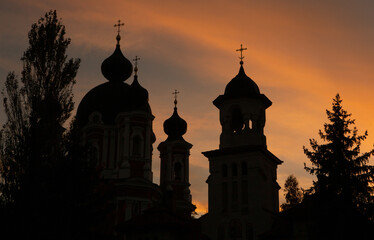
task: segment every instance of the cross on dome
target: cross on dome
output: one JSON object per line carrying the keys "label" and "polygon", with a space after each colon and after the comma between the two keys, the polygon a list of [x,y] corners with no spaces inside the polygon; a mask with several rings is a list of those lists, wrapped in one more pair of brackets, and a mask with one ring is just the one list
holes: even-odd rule
{"label": "cross on dome", "polygon": [[176,95],[174,96],[175,98],[174,103],[176,109],[177,107],[176,108],[177,104],[177,94],[181,93],[180,92],[176,90],[171,94]]}
{"label": "cross on dome", "polygon": [[138,62],[140,59],[137,55],[133,60],[135,64],[134,70],[136,76],[137,74],[138,69],[137,65],[138,67]]}
{"label": "cross on dome", "polygon": [[118,20],[118,23],[113,26],[118,28],[117,31],[117,35],[116,39],[117,41],[117,45],[119,45],[119,42],[121,38],[120,35],[120,27],[125,25],[123,24],[125,23],[121,23],[121,20]]}
{"label": "cross on dome", "polygon": [[236,51],[240,51],[240,55],[239,59],[241,60],[240,63],[242,66],[244,57],[242,54],[244,50],[247,50],[247,48],[243,48],[242,45],[242,43],[240,49],[236,49]]}
{"label": "cross on dome", "polygon": [[137,56],[132,60],[135,62],[135,66],[137,66],[138,60],[139,60],[141,59]]}
{"label": "cross on dome", "polygon": [[125,23],[121,23],[121,20],[118,20],[118,24],[115,24],[114,27],[118,27],[117,34],[118,32],[118,36],[120,32],[120,27],[125,25],[123,24]]}

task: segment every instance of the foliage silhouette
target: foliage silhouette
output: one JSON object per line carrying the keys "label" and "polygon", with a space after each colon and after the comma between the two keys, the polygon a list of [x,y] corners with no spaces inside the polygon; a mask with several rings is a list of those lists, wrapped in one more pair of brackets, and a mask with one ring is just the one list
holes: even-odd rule
{"label": "foliage silhouette", "polygon": [[65,27],[58,21],[56,11],[51,11],[32,26],[28,35],[29,39],[29,46],[21,59],[23,63],[23,69],[20,85],[13,71],[8,74],[3,92],[5,113],[8,118],[1,132],[1,159],[3,168],[2,175],[5,184],[2,185],[2,196],[6,202],[12,202],[21,184],[28,184],[21,179],[29,174],[46,174],[45,170],[54,162],[66,155],[66,149],[62,146],[65,130],[62,126],[70,116],[74,106],[72,88],[75,83],[75,78],[80,62],[79,58],[67,60],[66,50],[70,42],[70,38],[65,38]]}
{"label": "foliage silhouette", "polygon": [[98,187],[100,169],[96,169],[93,161],[88,161],[89,150],[79,144],[79,134],[74,120],[68,131],[63,126],[70,117],[74,106],[72,90],[80,63],[80,59],[68,59],[66,51],[71,39],[65,37],[65,27],[57,17],[56,11],[49,11],[37,23],[33,24],[28,34],[29,46],[21,59],[23,63],[23,69],[20,83],[13,71],[8,74],[3,92],[5,113],[8,118],[1,131],[0,146],[1,172],[1,223],[5,228],[3,234],[11,234],[13,238],[66,239],[95,239],[95,226],[102,222],[107,211],[105,202],[110,191],[100,191]]}
{"label": "foliage silhouette", "polygon": [[365,140],[368,134],[366,130],[364,135],[358,135],[358,131],[355,126],[355,121],[349,117],[352,115],[342,108],[342,101],[338,93],[332,102],[332,110],[326,110],[327,116],[330,122],[324,124],[324,131],[319,130],[319,135],[326,144],[320,144],[314,139],[310,139],[311,151],[304,146],[304,152],[312,163],[311,167],[305,165],[306,171],[317,177],[317,181],[313,181],[313,186],[309,191],[316,194],[325,193],[334,194],[342,198],[345,203],[356,208],[369,219],[373,219],[374,207],[374,167],[367,164],[369,159],[374,153],[374,148],[368,152],[360,153],[361,142]]}
{"label": "foliage silhouette", "polygon": [[282,211],[287,210],[295,206],[301,202],[303,198],[303,193],[301,188],[299,188],[299,184],[296,178],[292,174],[287,177],[284,186],[285,197],[286,203],[282,204],[281,207]]}

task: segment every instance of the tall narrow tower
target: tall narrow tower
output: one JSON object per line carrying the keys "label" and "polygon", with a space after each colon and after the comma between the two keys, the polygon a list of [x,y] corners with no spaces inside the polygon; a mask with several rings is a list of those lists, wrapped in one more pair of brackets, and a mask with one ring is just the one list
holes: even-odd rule
{"label": "tall narrow tower", "polygon": [[178,115],[177,108],[177,91],[175,91],[174,111],[171,117],[164,122],[164,130],[168,137],[165,141],[159,144],[158,149],[160,152],[161,164],[160,183],[160,187],[164,195],[167,205],[178,215],[183,217],[190,218],[192,213],[196,208],[192,203],[192,199],[189,188],[190,185],[189,180],[189,161],[190,149],[192,148],[192,144],[188,143],[182,136],[187,132],[187,123]]}
{"label": "tall narrow tower", "polygon": [[243,66],[243,61],[242,51],[247,49],[241,48],[237,50],[241,52],[239,73],[227,84],[224,94],[217,97],[212,103],[219,109],[220,123],[222,127],[219,149],[202,153],[208,158],[210,175],[207,180],[209,197],[209,213],[202,219],[207,233],[212,239],[257,239],[260,234],[270,229],[273,214],[278,212],[279,204],[278,194],[279,188],[277,181],[277,165],[283,163],[267,149],[266,138],[264,134],[265,120],[265,111],[272,103],[265,95],[261,93],[256,83],[246,75]]}

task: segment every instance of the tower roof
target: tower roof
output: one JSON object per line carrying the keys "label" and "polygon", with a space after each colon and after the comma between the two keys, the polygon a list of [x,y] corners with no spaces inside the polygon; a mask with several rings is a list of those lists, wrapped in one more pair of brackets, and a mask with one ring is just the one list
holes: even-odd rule
{"label": "tower roof", "polygon": [[175,94],[175,98],[174,103],[175,105],[173,113],[171,117],[165,121],[163,125],[164,129],[164,132],[168,135],[168,139],[166,140],[180,140],[184,138],[182,136],[186,133],[187,129],[187,122],[178,115],[177,108],[177,94],[179,93],[176,89],[173,94]]}
{"label": "tower roof", "polygon": [[226,85],[225,89],[224,94],[217,97],[213,102],[214,105],[219,108],[223,101],[230,99],[245,98],[256,98],[261,100],[265,104],[266,108],[271,106],[272,102],[263,94],[261,94],[258,86],[251,78],[247,76],[244,70],[242,58],[241,56],[240,67],[238,74]]}
{"label": "tower roof", "polygon": [[246,75],[242,64],[241,65],[239,71],[239,72],[227,85],[225,89],[224,95],[228,97],[242,97],[246,96],[250,97],[255,96],[260,94],[260,92],[259,88],[255,82],[249,77]]}

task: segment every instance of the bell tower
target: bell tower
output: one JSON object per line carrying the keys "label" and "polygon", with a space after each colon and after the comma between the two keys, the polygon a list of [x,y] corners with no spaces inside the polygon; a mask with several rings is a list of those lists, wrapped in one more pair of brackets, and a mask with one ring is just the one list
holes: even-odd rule
{"label": "bell tower", "polygon": [[212,103],[219,109],[219,117],[222,128],[219,149],[202,153],[208,158],[210,175],[207,180],[209,199],[208,215],[202,221],[207,235],[214,239],[259,239],[258,236],[271,228],[273,213],[278,212],[279,205],[278,192],[280,187],[277,182],[277,166],[282,162],[267,149],[266,138],[264,130],[266,120],[265,111],[272,103],[265,95],[261,93],[256,83],[246,75],[243,65],[243,51],[247,48],[240,47],[240,63],[239,72],[227,85],[223,95],[219,95]]}
{"label": "bell tower", "polygon": [[172,116],[164,122],[164,130],[168,137],[165,141],[159,144],[158,149],[160,152],[161,164],[160,183],[160,187],[164,195],[164,200],[168,208],[170,209],[178,215],[186,218],[190,218],[192,213],[196,208],[192,203],[192,197],[190,193],[189,172],[189,160],[190,150],[193,145],[184,140],[183,136],[187,130],[187,122],[179,116],[177,110],[177,95],[179,92],[175,90],[174,110]]}

